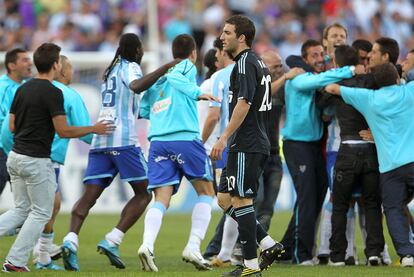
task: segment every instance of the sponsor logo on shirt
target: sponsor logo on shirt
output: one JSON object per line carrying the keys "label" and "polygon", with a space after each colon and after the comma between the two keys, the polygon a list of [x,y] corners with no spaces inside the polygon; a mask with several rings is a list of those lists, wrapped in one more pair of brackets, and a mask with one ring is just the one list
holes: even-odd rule
{"label": "sponsor logo on shirt", "polygon": [[167,110],[171,104],[171,97],[168,97],[168,98],[155,102],[153,106],[152,111],[154,114]]}
{"label": "sponsor logo on shirt", "polygon": [[163,160],[168,160],[168,157],[162,156],[158,156],[153,160],[157,163]]}

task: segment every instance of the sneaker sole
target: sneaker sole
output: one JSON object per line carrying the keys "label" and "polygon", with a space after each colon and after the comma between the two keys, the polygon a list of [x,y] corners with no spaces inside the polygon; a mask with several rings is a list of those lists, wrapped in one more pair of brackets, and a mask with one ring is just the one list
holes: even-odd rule
{"label": "sneaker sole", "polygon": [[205,271],[212,270],[212,267],[210,265],[206,264],[201,264],[196,262],[196,261],[188,259],[188,258],[183,257],[182,260],[186,262],[186,263],[190,263],[194,265],[197,270],[201,271]]}
{"label": "sneaker sole", "polygon": [[72,271],[81,271],[77,268],[73,267],[69,261],[68,261],[71,254],[71,251],[67,248],[62,248],[62,254],[63,262],[65,270]]}
{"label": "sneaker sole", "polygon": [[98,252],[103,255],[106,255],[108,258],[111,264],[112,265],[119,269],[125,269],[125,265],[120,258],[114,255],[109,251],[105,248],[101,246],[97,246],[97,252]]}
{"label": "sneaker sole", "polygon": [[145,253],[142,253],[138,252],[138,256],[140,260],[143,267],[142,268],[143,271],[150,272],[158,272],[158,269],[153,268],[149,263],[147,256]]}

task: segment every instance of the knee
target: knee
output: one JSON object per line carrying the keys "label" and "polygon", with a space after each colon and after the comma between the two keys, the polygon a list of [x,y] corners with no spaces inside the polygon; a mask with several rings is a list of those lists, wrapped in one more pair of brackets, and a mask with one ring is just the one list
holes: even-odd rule
{"label": "knee", "polygon": [[231,199],[226,195],[224,195],[220,193],[217,195],[218,201],[218,205],[225,211],[226,211],[230,208],[231,204]]}

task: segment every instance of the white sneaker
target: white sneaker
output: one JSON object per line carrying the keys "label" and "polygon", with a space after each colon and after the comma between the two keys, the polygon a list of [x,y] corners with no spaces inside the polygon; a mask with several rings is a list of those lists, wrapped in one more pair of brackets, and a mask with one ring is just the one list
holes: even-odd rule
{"label": "white sneaker", "polygon": [[414,263],[414,258],[412,256],[408,255],[406,256],[401,258],[401,262],[400,266],[403,267],[413,267]]}
{"label": "white sneaker", "polygon": [[370,256],[368,259],[368,265],[371,266],[376,266],[380,265],[380,261],[381,262],[379,257],[377,256]]}
{"label": "white sneaker", "polygon": [[158,269],[156,265],[155,264],[155,258],[153,254],[146,246],[142,245],[141,245],[138,251],[138,255],[140,260],[142,264],[142,269],[145,271],[154,272],[158,272]]}
{"label": "white sneaker", "polygon": [[341,266],[345,266],[345,262],[344,261],[340,262],[334,262],[330,260],[332,259],[329,259],[328,265],[331,266],[337,267]]}
{"label": "white sneaker", "polygon": [[202,256],[200,252],[198,251],[191,250],[186,247],[183,251],[182,256],[183,261],[193,264],[198,270],[212,270],[212,268],[209,264]]}
{"label": "white sneaker", "polygon": [[298,265],[305,266],[314,266],[315,264],[313,260],[307,260],[302,262]]}
{"label": "white sneaker", "polygon": [[[50,256],[52,260],[56,260],[60,258],[61,258],[62,251],[61,246],[55,245],[57,244],[52,244],[49,250],[49,256]],[[39,261],[38,262],[39,252],[39,247],[40,247],[38,243],[36,243],[33,249],[32,256],[33,260],[33,264],[37,264]]]}

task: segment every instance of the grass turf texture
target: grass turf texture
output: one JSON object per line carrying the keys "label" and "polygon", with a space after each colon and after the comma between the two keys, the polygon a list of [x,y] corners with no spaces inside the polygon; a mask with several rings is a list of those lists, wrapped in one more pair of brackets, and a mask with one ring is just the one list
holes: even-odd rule
{"label": "grass turf texture", "polygon": [[[155,247],[156,264],[161,272],[155,273],[143,272],[137,256],[137,250],[142,241],[143,225],[143,218],[127,233],[120,248],[121,256],[126,265],[126,269],[119,270],[111,266],[106,256],[100,255],[96,252],[96,245],[117,222],[119,216],[113,215],[99,215],[93,214],[88,217],[82,229],[80,236],[80,246],[78,254],[81,273],[48,271],[37,271],[30,265],[31,272],[23,275],[40,276],[67,276],[75,274],[74,276],[164,276],[172,277],[197,276],[220,276],[222,272],[229,271],[229,269],[218,269],[206,272],[199,272],[190,264],[181,261],[181,253],[188,239],[191,220],[191,214],[174,214],[166,213]],[[274,264],[269,270],[264,272],[262,276],[389,276],[414,276],[414,268],[401,268],[395,265],[391,266],[370,267],[364,266],[331,267],[325,266],[303,267],[298,266]],[[273,218],[270,233],[274,238],[278,239],[282,237],[290,218],[291,212],[276,212]],[[55,242],[61,244],[63,237],[68,229],[69,223],[69,214],[58,216],[55,228]],[[5,257],[15,237],[0,238],[0,260]],[[221,215],[220,213],[214,213],[211,221],[206,240],[201,247],[204,251],[207,240],[211,238],[215,227]],[[360,262],[363,262],[362,244],[358,228],[356,236]],[[386,239],[394,262],[398,260],[386,230]],[[62,265],[61,259],[56,264]]]}

